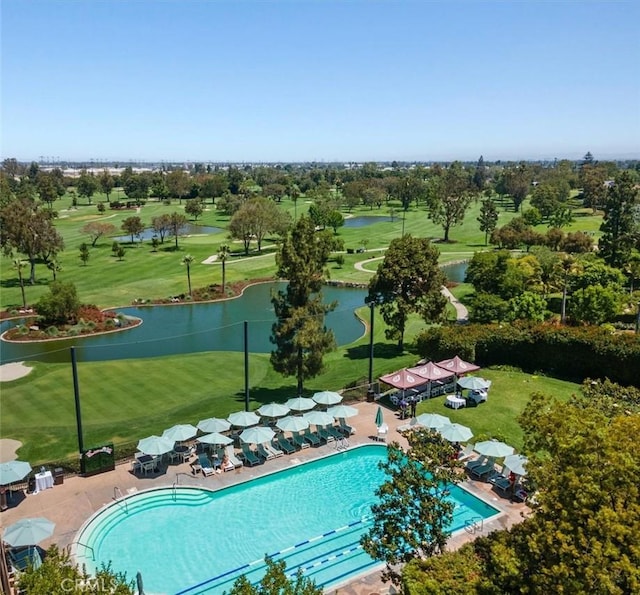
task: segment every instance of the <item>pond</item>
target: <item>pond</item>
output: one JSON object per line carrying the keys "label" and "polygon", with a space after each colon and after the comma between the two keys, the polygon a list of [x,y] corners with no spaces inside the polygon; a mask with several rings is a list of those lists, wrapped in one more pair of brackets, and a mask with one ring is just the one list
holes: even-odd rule
{"label": "pond", "polygon": [[[274,348],[269,338],[275,317],[270,298],[272,288],[285,288],[285,283],[263,283],[247,287],[241,297],[218,302],[163,306],[118,308],[117,312],[143,319],[143,324],[133,329],[108,334],[35,343],[2,343],[0,362],[30,359],[51,362],[70,362],[70,347],[75,346],[78,361],[98,361],[171,355],[209,351],[243,351],[243,321],[248,320],[249,352],[268,353]],[[364,334],[365,326],[355,315],[354,310],[364,305],[366,290],[325,286],[322,291],[325,302],[338,301],[336,309],[326,317],[326,323],[334,332],[338,345],[349,344]],[[0,326],[1,333],[15,325],[17,321],[4,321]]]}
{"label": "pond", "polygon": [[440,266],[445,275],[448,280],[452,282],[461,283],[465,282],[465,277],[468,266],[468,262],[460,262],[443,265]]}
{"label": "pond", "polygon": [[[211,226],[204,226],[188,223],[180,229],[180,235],[211,234],[226,231],[222,228]],[[158,235],[156,231],[152,228],[146,228],[143,232],[133,238],[138,241],[150,241],[154,235]],[[131,242],[131,234],[111,238],[115,241],[124,243],[125,242]],[[165,236],[165,241],[167,241],[167,236]]]}
{"label": "pond", "polygon": [[354,216],[356,217],[345,218],[344,223],[344,227],[353,228],[358,228],[363,227],[374,224],[383,222],[402,221],[397,218],[392,219],[391,217],[385,216]]}

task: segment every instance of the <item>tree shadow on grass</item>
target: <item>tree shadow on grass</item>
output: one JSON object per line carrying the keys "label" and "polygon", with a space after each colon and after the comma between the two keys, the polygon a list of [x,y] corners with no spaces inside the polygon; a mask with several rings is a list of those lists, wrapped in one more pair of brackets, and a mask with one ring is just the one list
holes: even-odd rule
{"label": "tree shadow on grass", "polygon": [[[297,396],[297,386],[295,382],[275,388],[256,387],[250,388],[249,395],[250,401],[261,405],[274,402],[283,403],[288,400]],[[235,393],[234,398],[240,409],[244,409],[245,399],[245,394],[243,389]],[[304,390],[304,396],[310,397],[316,391]]]}
{"label": "tree shadow on grass", "polygon": [[[393,344],[379,342],[374,344],[374,359],[393,359],[408,351],[406,344],[404,351],[400,351],[397,345]],[[344,357],[354,360],[367,359],[370,357],[370,348],[369,344],[364,344],[349,348],[348,347],[345,351]]]}

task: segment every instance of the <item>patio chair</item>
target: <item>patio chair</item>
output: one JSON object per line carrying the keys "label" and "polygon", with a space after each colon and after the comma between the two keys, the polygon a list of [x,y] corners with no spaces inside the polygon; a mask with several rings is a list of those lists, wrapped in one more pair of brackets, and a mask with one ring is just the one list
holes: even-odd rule
{"label": "patio chair", "polygon": [[266,446],[263,444],[257,444],[256,448],[258,456],[262,457],[265,461],[270,460],[276,458],[274,453],[271,452],[267,450]]}
{"label": "patio chair", "polygon": [[234,466],[236,468],[243,466],[243,461],[238,458],[235,453],[234,447],[230,444],[230,445],[226,446],[223,454],[222,459],[224,458],[224,454],[226,454],[228,459]]}
{"label": "patio chair", "polygon": [[310,430],[310,428],[306,428],[303,432],[303,437],[306,441],[310,443],[311,446],[316,446],[320,445],[320,439],[318,435]]}
{"label": "patio chair", "polygon": [[208,476],[213,475],[215,471],[214,467],[206,453],[200,453],[198,456],[198,463],[204,476]]}
{"label": "patio chair", "polygon": [[277,442],[278,447],[287,454],[292,454],[296,449],[295,447],[283,434],[279,433],[274,438]]}
{"label": "patio chair", "polygon": [[477,466],[479,466],[485,464],[487,460],[487,457],[483,456],[481,456],[476,459],[471,460],[466,463],[465,468],[468,471],[470,471]]}
{"label": "patio chair", "polygon": [[248,444],[242,442],[241,449],[242,451],[240,455],[243,458],[244,462],[251,466],[258,464],[261,462],[259,458],[254,451],[250,448]]}
{"label": "patio chair", "polygon": [[389,429],[387,424],[383,423],[379,427],[378,426],[376,439],[379,441],[386,442],[387,437]]}
{"label": "patio chair", "polygon": [[355,433],[355,429],[351,426],[347,424],[345,419],[343,418],[339,418],[339,423],[338,428],[347,436],[351,435]]}
{"label": "patio chair", "polygon": [[467,460],[469,458],[473,455],[475,444],[467,444],[458,454],[458,460],[461,461]]}
{"label": "patio chair", "polygon": [[291,440],[296,447],[300,449],[308,448],[311,446],[310,445],[302,436],[295,432],[292,433],[292,438]]}
{"label": "patio chair", "polygon": [[337,426],[333,425],[328,425],[324,427],[326,428],[325,429],[329,434],[333,436],[336,441],[342,440],[345,436],[344,435],[339,429]]}
{"label": "patio chair", "polygon": [[275,458],[282,456],[285,454],[280,448],[276,447],[277,446],[273,443],[274,442],[270,443],[267,442],[263,444],[267,452],[273,454]]}
{"label": "patio chair", "polygon": [[335,437],[324,427],[318,427],[317,431],[319,436],[321,440],[324,440],[326,444],[327,443],[335,441]]}
{"label": "patio chair", "polygon": [[496,475],[496,476],[489,478],[489,482],[502,493],[505,495],[512,485],[508,478],[501,475]]}
{"label": "patio chair", "polygon": [[470,471],[472,477],[476,477],[480,479],[491,474],[495,472],[495,462],[493,459],[489,459],[485,464],[473,467]]}

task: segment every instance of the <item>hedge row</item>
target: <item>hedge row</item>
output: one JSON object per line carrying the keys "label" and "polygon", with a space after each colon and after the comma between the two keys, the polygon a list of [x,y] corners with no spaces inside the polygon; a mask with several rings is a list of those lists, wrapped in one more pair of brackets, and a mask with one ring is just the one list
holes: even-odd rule
{"label": "hedge row", "polygon": [[640,386],[640,336],[628,333],[615,333],[596,327],[560,327],[548,325],[527,326],[515,324],[510,325],[495,324],[491,325],[446,326],[427,329],[417,339],[417,349],[422,357],[436,361],[457,356],[482,366],[497,365],[511,365],[529,372],[543,372],[556,377],[581,382],[586,378],[607,379],[625,386]]}

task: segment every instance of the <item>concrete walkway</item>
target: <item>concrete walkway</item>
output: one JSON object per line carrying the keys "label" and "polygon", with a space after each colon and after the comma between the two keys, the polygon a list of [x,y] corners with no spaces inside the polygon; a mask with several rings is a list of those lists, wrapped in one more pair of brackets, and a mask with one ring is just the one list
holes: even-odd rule
{"label": "concrete walkway", "polygon": [[[200,475],[192,475],[189,463],[170,465],[166,471],[145,477],[132,475],[130,462],[117,465],[116,470],[86,478],[75,476],[65,478],[64,483],[36,494],[16,494],[10,502],[10,508],[0,514],[0,523],[4,528],[22,518],[44,516],[56,524],[55,531],[51,539],[44,541],[39,545],[45,548],[53,542],[63,547],[73,544],[77,532],[88,518],[103,507],[112,503],[116,497],[155,487],[170,486],[177,480],[183,485],[195,485],[214,490],[336,452],[332,443],[320,447],[305,449],[288,456],[283,456],[254,467],[243,467],[233,471],[206,478]],[[506,528],[519,521],[528,510],[524,504],[512,503],[493,492],[490,484],[467,479],[462,482],[463,487],[486,501],[499,510],[499,514],[476,529],[472,535],[463,530],[449,539],[449,548],[454,549],[478,535],[497,529]],[[359,411],[358,415],[349,419],[349,423],[357,432],[349,438],[350,446],[372,443],[378,436],[375,421],[378,403],[360,402],[353,404]],[[378,570],[349,581],[330,592],[353,595],[387,594],[393,591],[388,584],[382,583]],[[389,427],[388,441],[397,441],[403,448],[408,446],[406,439],[397,430],[398,426],[406,424],[409,420],[401,420],[397,411],[383,407],[384,420]],[[443,413],[447,410],[442,399]]]}
{"label": "concrete walkway", "polygon": [[448,288],[442,286],[442,294],[446,296],[451,304],[453,305],[456,311],[456,319],[458,323],[463,324],[468,323],[468,311],[466,307],[450,292]]}

